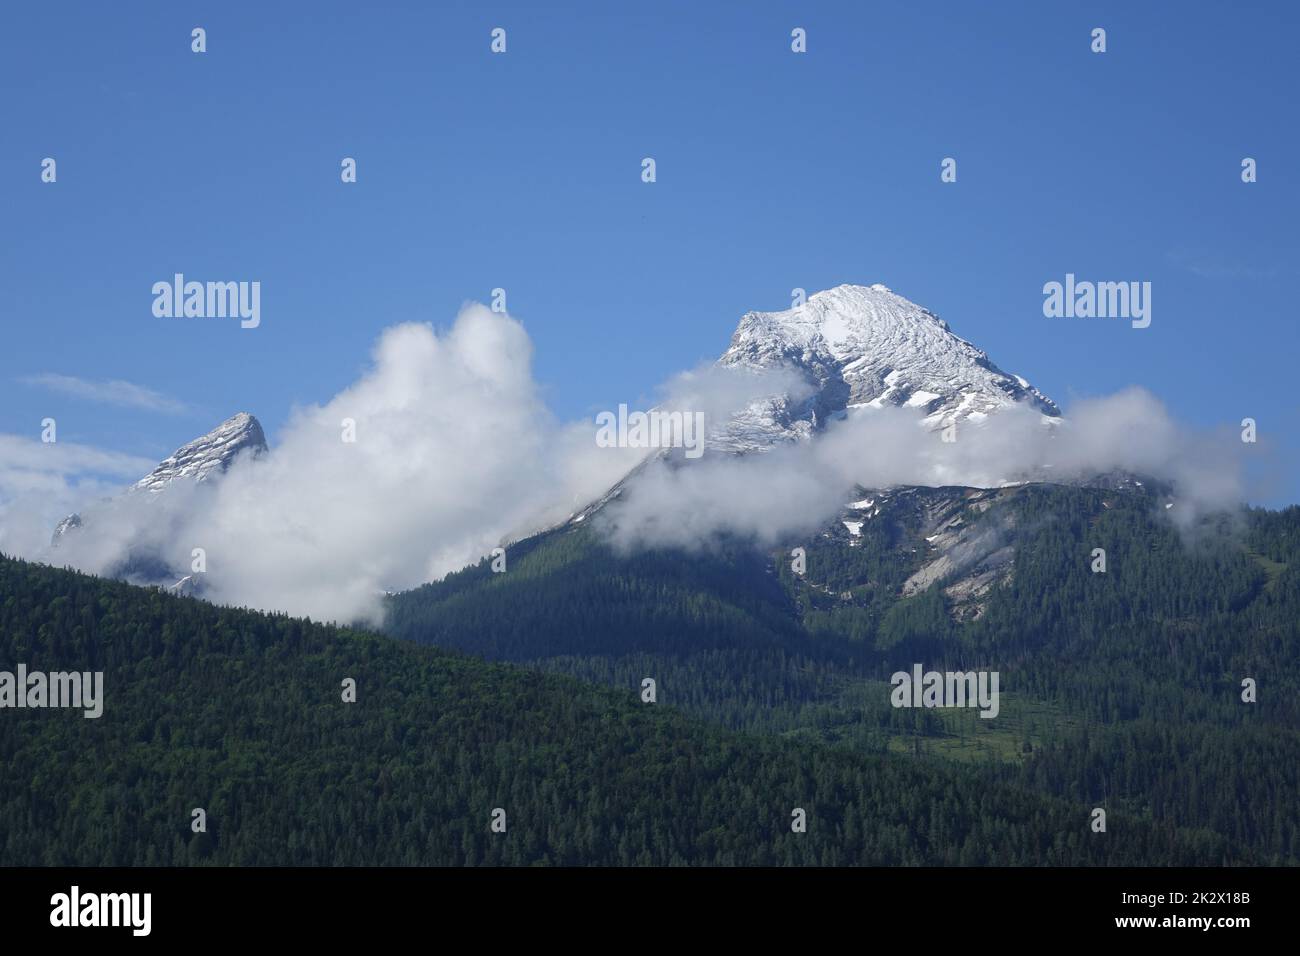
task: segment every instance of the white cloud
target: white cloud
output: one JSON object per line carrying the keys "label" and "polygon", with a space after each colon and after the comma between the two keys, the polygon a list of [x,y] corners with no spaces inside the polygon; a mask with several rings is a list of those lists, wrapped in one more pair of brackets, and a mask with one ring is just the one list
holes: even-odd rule
{"label": "white cloud", "polygon": [[1172,265],[1199,277],[1214,280],[1255,280],[1272,278],[1284,272],[1294,272],[1294,268],[1281,268],[1275,265],[1247,262],[1215,252],[1197,251],[1178,249],[1167,253],[1166,258]]}
{"label": "white cloud", "polygon": [[[162,496],[133,495],[85,512],[86,530],[61,544],[56,558],[92,570],[108,570],[130,553],[156,550],[170,567],[187,573],[193,547],[206,549],[207,593],[215,600],[345,621],[378,616],[381,590],[411,587],[473,562],[499,544],[561,520],[603,492],[645,454],[638,449],[597,449],[594,424],[560,425],[543,405],[531,375],[531,343],[519,322],[475,304],[464,309],[451,329],[440,336],[429,325],[405,324],[385,331],[374,349],[372,365],[359,380],[325,404],[298,409],[268,455],[238,461],[218,483],[169,490]],[[356,421],[356,443],[343,442],[342,420]]]}
{"label": "white cloud", "polygon": [[67,375],[47,372],[21,378],[22,383],[44,388],[73,397],[113,406],[138,409],[169,414],[181,414],[189,410],[184,403],[166,396],[146,387],[122,380],[93,381]]}
{"label": "white cloud", "polygon": [[[599,497],[647,456],[647,449],[597,447],[595,421],[560,424],[544,406],[531,373],[531,342],[518,321],[471,304],[444,334],[423,323],[390,327],[377,341],[370,366],[355,383],[325,403],[297,409],[267,456],[238,460],[220,481],[171,488],[161,496],[133,493],[77,509],[73,498],[102,496],[102,485],[69,477],[93,470],[138,478],[153,463],[79,446],[56,445],[52,455],[32,441],[2,443],[0,549],[101,573],[112,570],[129,554],[154,553],[179,574],[189,572],[192,548],[206,550],[206,594],[217,601],[344,621],[378,618],[383,590],[412,587],[474,562],[498,545],[561,521]],[[1073,408],[1068,421],[1048,429],[1036,412],[1003,411],[980,426],[962,425],[952,445],[919,426],[916,409],[875,409],[834,424],[814,440],[738,458],[714,453],[680,468],[653,457],[631,483],[624,498],[596,521],[616,544],[698,546],[726,532],[773,544],[831,521],[855,485],[944,484],[990,485],[1030,477],[1058,477],[1117,468],[1177,478],[1189,503],[1233,503],[1241,494],[1229,457],[1178,428],[1151,395],[1133,391]],[[714,422],[785,381],[709,368],[677,376],[663,390],[662,407],[706,411]],[[86,526],[52,550],[47,542],[54,522],[70,510],[81,510]],[[344,418],[356,421],[356,443],[342,441]],[[44,495],[41,507],[15,506],[10,497],[27,502]]]}
{"label": "white cloud", "polygon": [[816,530],[834,518],[857,486],[877,490],[899,485],[992,487],[1024,480],[1068,481],[1112,471],[1151,475],[1175,482],[1181,507],[1173,517],[1186,522],[1210,509],[1231,507],[1244,499],[1239,440],[1234,435],[1200,435],[1177,426],[1154,396],[1140,389],[1130,389],[1110,397],[1078,403],[1065,420],[1048,425],[1038,413],[1024,407],[1001,411],[980,424],[959,424],[956,442],[943,442],[941,433],[921,427],[919,413],[909,409],[865,409],[831,425],[816,440],[783,446],[759,455],[708,457],[687,466],[661,459],[649,463],[616,506],[603,512],[596,523],[616,545],[626,548],[645,546],[698,547],[729,533],[770,546]]}
{"label": "white cloud", "polygon": [[139,476],[154,466],[149,460],[72,442],[60,441],[45,443],[33,438],[11,434],[0,434],[0,553],[29,555],[42,552],[48,545],[53,526],[85,501],[113,494],[121,487],[121,479]]}

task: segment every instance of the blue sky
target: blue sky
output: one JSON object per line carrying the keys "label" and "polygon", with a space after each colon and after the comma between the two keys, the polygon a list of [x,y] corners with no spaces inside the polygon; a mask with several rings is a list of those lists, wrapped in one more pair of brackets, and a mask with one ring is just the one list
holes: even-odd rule
{"label": "blue sky", "polygon": [[[449,325],[461,304],[502,287],[535,343],[535,372],[556,415],[569,420],[644,398],[670,374],[719,355],[744,310],[788,308],[791,288],[881,282],[944,317],[957,332],[1064,405],[1138,383],[1161,398],[1179,420],[1205,428],[1255,417],[1279,478],[1256,495],[1269,504],[1300,501],[1300,408],[1294,287],[1300,273],[1295,44],[1296,4],[1046,3],[180,3],[6,5],[0,35],[0,207],[3,211],[0,431],[37,437],[42,417],[56,417],[61,437],[155,460],[239,409],[257,414],[273,438],[295,404],[325,401],[356,378],[380,329],[407,320]],[[260,280],[263,324],[154,318],[150,286],[178,271],[191,278]],[[1070,272],[1082,278],[1152,282],[1153,324],[1044,318],[1041,286]],[[134,383],[184,408],[126,408],[31,382],[41,374]],[[341,157],[357,158],[358,183],[340,183]],[[508,53],[489,53],[490,30],[507,29]],[[790,52],[791,28],[807,29],[808,53]],[[939,162],[957,158],[958,182],[940,183]],[[208,53],[190,52],[192,27],[207,29]],[[1090,53],[1090,30],[1107,29],[1108,52]],[[40,161],[57,158],[58,183],[40,182]],[[1240,161],[1257,159],[1259,182],[1241,183]],[[640,161],[654,156],[659,181],[642,184]]]}

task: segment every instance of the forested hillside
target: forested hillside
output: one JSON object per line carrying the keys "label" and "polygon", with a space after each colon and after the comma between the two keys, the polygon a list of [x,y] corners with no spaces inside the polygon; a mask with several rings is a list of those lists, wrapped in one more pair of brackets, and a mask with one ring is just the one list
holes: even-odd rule
{"label": "forested hillside", "polygon": [[[78,710],[0,709],[0,864],[1195,864],[1300,862],[1296,651],[1300,651],[1300,509],[1249,512],[1186,532],[1165,521],[1148,498],[1093,489],[1029,487],[968,518],[1006,531],[1015,542],[1014,574],[983,597],[978,616],[957,614],[942,581],[906,599],[899,588],[926,558],[921,531],[902,510],[853,536],[829,531],[808,544],[805,573],[793,573],[786,549],[764,555],[733,541],[702,552],[611,553],[587,530],[556,532],[511,549],[509,571],[495,575],[486,564],[391,601],[390,630],[413,641],[232,608],[0,558],[0,669],[104,671],[104,716],[86,720]],[[999,669],[1003,698],[999,717],[983,721],[971,710],[898,710],[888,705],[888,672],[912,666]],[[1089,831],[1092,808],[1107,809],[1107,833]],[[658,703],[640,702],[642,678],[656,679]],[[1241,701],[1242,679],[1257,681],[1257,703]],[[807,810],[807,832],[791,831],[793,809]],[[1106,573],[1091,570],[1093,548],[1107,550]],[[194,809],[206,811],[206,833],[190,828]],[[505,810],[506,833],[491,831],[494,809]],[[344,679],[356,680],[356,703],[343,701]],[[531,665],[490,664],[461,650]]]}
{"label": "forested hillside", "polygon": [[[1098,864],[1255,862],[1259,855],[1201,827],[1154,823],[1143,814],[1114,813],[1106,835],[1088,832],[1088,801],[1045,797],[1005,779],[887,756],[859,754],[817,743],[738,736],[619,692],[365,633],[234,609],[36,565],[0,558],[0,668],[104,671],[104,715],[88,720],[78,710],[0,710],[0,864],[267,864]],[[807,831],[795,834],[789,826],[796,806],[807,811]],[[343,703],[340,686],[348,676],[357,682],[357,702]],[[207,832],[191,831],[193,809],[206,810]],[[491,813],[506,810],[506,833],[491,832]]]}
{"label": "forested hillside", "polygon": [[[1295,807],[1300,799],[1300,509],[1247,511],[1181,528],[1170,521],[1162,494],[1099,488],[1029,485],[960,515],[963,527],[1015,548],[1012,573],[982,597],[976,614],[949,596],[945,578],[909,597],[901,597],[904,582],[926,562],[927,538],[911,501],[862,524],[855,534],[835,526],[806,543],[805,573],[793,571],[788,547],[763,555],[730,541],[699,552],[614,553],[589,527],[565,528],[511,550],[508,572],[494,575],[486,563],[392,600],[387,628],[397,635],[625,688],[650,675],[658,681],[661,699],[724,726],[863,752],[908,754],[980,771],[1057,796],[1152,815],[1170,824],[1199,823],[1270,861],[1300,861]],[[888,676],[917,662],[939,668],[998,670],[1005,702],[997,720],[980,720],[970,712],[896,710],[888,705]],[[1256,683],[1256,703],[1241,700],[1246,678]],[[1093,570],[1098,548],[1106,552],[1105,572]]]}

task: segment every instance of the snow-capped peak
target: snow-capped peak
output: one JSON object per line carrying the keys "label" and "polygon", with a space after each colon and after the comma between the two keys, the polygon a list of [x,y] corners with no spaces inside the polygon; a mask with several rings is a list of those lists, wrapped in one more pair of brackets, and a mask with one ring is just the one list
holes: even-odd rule
{"label": "snow-capped peak", "polygon": [[[268,448],[261,425],[253,415],[241,412],[223,422],[207,434],[179,448],[146,476],[127,489],[126,495],[157,494],[164,490],[173,482],[184,480],[201,482],[222,474],[241,453],[258,456],[266,452]],[[58,523],[50,543],[57,548],[66,536],[85,527],[81,514],[71,514]]]}
{"label": "snow-capped peak", "polygon": [[202,481],[227,469],[237,456],[244,452],[257,456],[268,450],[264,434],[258,420],[248,413],[240,412],[223,422],[207,434],[186,444],[160,463],[153,471],[135,484],[132,491],[159,492],[173,481],[184,479]]}
{"label": "snow-capped peak", "polygon": [[978,421],[1001,408],[1024,402],[1051,419],[1060,415],[1058,407],[1023,378],[1003,372],[980,349],[951,332],[946,321],[878,283],[870,286],[844,285],[810,295],[802,305],[778,312],[751,311],[743,316],[719,365],[765,369],[782,368],[800,373],[814,389],[810,398],[796,402],[786,395],[757,400],[710,439],[710,446],[740,451],[764,448],[778,441],[805,437],[850,409],[905,405],[920,410],[926,424],[933,428],[968,419]]}

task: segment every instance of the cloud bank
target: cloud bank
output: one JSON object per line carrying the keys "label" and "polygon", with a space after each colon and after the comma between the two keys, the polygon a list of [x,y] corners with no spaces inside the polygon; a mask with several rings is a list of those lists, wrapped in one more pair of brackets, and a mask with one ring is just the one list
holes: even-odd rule
{"label": "cloud bank", "polygon": [[0,433],[0,553],[15,554],[44,560],[54,522],[88,502],[109,497],[120,487],[121,480],[137,478],[156,464],[146,459],[67,441],[46,443],[34,438]]}
{"label": "cloud bank", "polygon": [[[1181,507],[1228,506],[1242,499],[1239,474],[1221,447],[1176,427],[1154,397],[1136,390],[1074,407],[1067,421],[1050,428],[1031,410],[1001,412],[980,426],[961,425],[952,444],[921,427],[912,409],[873,410],[831,425],[815,440],[739,457],[715,453],[679,468],[647,448],[599,448],[593,420],[562,424],[546,409],[531,371],[531,343],[521,323],[479,305],[469,305],[442,334],[425,324],[404,324],[385,330],[374,347],[371,364],[355,383],[323,404],[298,408],[266,456],[239,459],[219,481],[170,486],[161,496],[131,491],[105,502],[102,482],[71,482],[39,443],[1,439],[0,550],[98,573],[134,574],[139,580],[190,570],[196,547],[205,552],[204,595],[212,600],[344,622],[380,620],[383,591],[412,587],[474,562],[498,546],[562,521],[598,498],[643,461],[621,500],[595,517],[595,526],[617,546],[700,546],[722,534],[740,535],[768,545],[811,531],[833,518],[856,486],[969,484],[986,486],[1034,477],[1064,479],[1112,468],[1178,480]],[[712,427],[760,396],[808,387],[786,376],[706,367],[678,375],[661,389],[659,408],[704,411]],[[133,479],[154,463],[77,446],[57,446],[67,469],[91,466]],[[82,514],[86,526],[50,547],[51,522],[25,521],[33,495]],[[355,441],[344,440],[348,420],[355,424]]]}
{"label": "cloud bank", "polygon": [[[39,557],[101,573],[119,568],[128,555],[153,554],[165,567],[188,573],[195,547],[203,549],[206,565],[204,594],[213,600],[342,621],[378,619],[382,591],[415,586],[472,562],[503,542],[563,519],[609,487],[645,453],[634,449],[597,449],[589,426],[559,424],[541,402],[531,371],[531,343],[519,322],[475,304],[463,310],[450,330],[439,336],[430,325],[406,324],[385,330],[374,349],[371,366],[355,383],[326,403],[298,409],[267,456],[239,459],[220,480],[189,486],[174,484],[159,496],[133,493],[82,511],[85,527]],[[345,419],[354,423],[355,441],[345,441]]]}
{"label": "cloud bank", "polygon": [[953,442],[945,442],[940,431],[922,428],[918,411],[904,408],[868,409],[831,424],[816,440],[783,446],[760,455],[738,457],[714,456],[688,468],[666,459],[650,462],[617,506],[600,514],[597,526],[619,547],[698,547],[727,534],[769,546],[815,531],[833,519],[858,488],[883,489],[899,485],[995,487],[1018,481],[1075,481],[1115,471],[1157,477],[1177,485],[1175,520],[1190,523],[1207,511],[1233,507],[1245,498],[1240,442],[1236,433],[1198,434],[1176,425],[1157,398],[1136,387],[1112,396],[1078,403],[1065,419],[1048,424],[1036,411],[1021,407],[1001,411],[978,424],[960,423]]}

